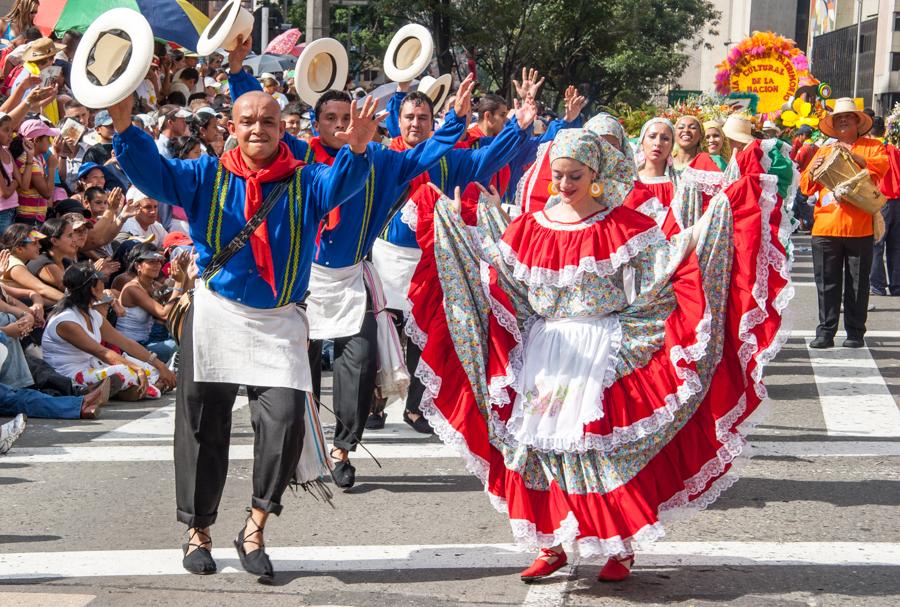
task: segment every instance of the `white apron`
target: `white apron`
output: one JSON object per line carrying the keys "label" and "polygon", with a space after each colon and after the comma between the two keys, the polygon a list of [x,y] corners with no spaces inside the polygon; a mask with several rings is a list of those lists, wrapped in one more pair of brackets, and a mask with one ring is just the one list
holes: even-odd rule
{"label": "white apron", "polygon": [[239,304],[208,290],[202,282],[198,282],[194,295],[193,325],[194,363],[194,380],[200,382],[215,382],[267,387],[286,387],[308,392],[312,391],[310,366],[307,352],[308,325],[304,311],[297,304],[270,309],[253,308]]}
{"label": "white apron", "polygon": [[307,299],[307,313],[310,329],[310,339],[331,339],[355,335],[360,331],[364,318],[366,306],[366,292],[361,262],[345,268],[332,268],[313,263],[311,267],[309,285],[309,295]]}
{"label": "white apron", "polygon": [[381,280],[388,308],[407,312],[407,297],[412,276],[421,257],[421,249],[399,246],[378,237],[373,247],[373,263]]}

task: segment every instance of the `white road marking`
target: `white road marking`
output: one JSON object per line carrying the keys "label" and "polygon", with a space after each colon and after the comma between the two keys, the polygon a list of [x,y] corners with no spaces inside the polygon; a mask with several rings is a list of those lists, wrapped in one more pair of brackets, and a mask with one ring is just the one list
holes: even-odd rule
{"label": "white road marking", "polygon": [[[533,554],[520,552],[513,544],[454,544],[448,545],[402,545],[266,547],[277,572],[384,571],[419,569],[522,569],[532,561]],[[796,566],[900,566],[900,544],[863,542],[658,542],[638,552],[635,568],[700,566],[731,567],[773,565]],[[182,552],[176,549],[142,550],[9,553],[0,555],[0,580],[56,578],[179,575],[188,573],[181,567]],[[239,571],[238,560],[232,548],[216,548],[212,552],[223,574]]]}
{"label": "white road marking", "polygon": [[[24,448],[15,447],[1,459],[0,463],[51,463],[68,464],[92,462],[126,462],[171,461],[173,457],[172,445],[128,445],[124,446],[67,446]],[[753,456],[830,457],[853,457],[900,456],[900,442],[879,441],[778,441],[751,440]],[[456,453],[449,447],[440,443],[432,442],[415,444],[367,444],[369,449],[378,460],[403,459],[436,459],[443,458],[456,459]],[[229,455],[231,461],[251,460],[253,456],[252,444],[231,445]],[[352,459],[357,463],[370,460],[366,454],[359,453]]]}
{"label": "white road marking", "polygon": [[548,578],[536,584],[531,584],[522,605],[526,607],[563,607],[566,601],[569,585],[577,577],[578,559],[572,558],[568,566],[553,574]]}
{"label": "white road marking", "polygon": [[[175,402],[157,409],[136,420],[124,424],[116,429],[95,438],[92,442],[127,441],[150,441],[173,440],[174,434]],[[238,396],[233,407],[233,412],[248,406],[249,402],[247,396]]]}
{"label": "white road marking", "polygon": [[[900,411],[868,349],[833,348],[824,350],[809,350],[810,362],[820,397],[820,402],[829,436],[900,437]],[[807,345],[812,340],[807,337]]]}
{"label": "white road marking", "polygon": [[[870,330],[866,332],[866,337],[879,338],[900,338],[900,331],[890,330]],[[792,338],[811,338],[816,336],[816,332],[813,330],[792,330],[790,334]],[[846,332],[842,331],[838,331],[836,335],[837,338],[846,337]],[[845,352],[848,349],[833,349],[829,351]]]}
{"label": "white road marking", "polygon": [[6,605],[14,605],[17,607],[85,607],[96,598],[96,595],[66,594],[62,593],[14,592],[5,592],[0,589],[0,601]]}

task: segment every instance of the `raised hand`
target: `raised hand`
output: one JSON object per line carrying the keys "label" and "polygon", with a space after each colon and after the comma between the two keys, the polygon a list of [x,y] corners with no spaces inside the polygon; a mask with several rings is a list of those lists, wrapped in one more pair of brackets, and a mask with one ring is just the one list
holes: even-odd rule
{"label": "raised hand", "polygon": [[529,99],[536,99],[539,90],[544,82],[545,78],[541,77],[538,81],[539,75],[538,70],[522,67],[522,82],[512,80],[516,89],[517,95],[520,100],[525,101]]}
{"label": "raised hand", "polygon": [[113,120],[113,125],[116,132],[122,132],[131,126],[131,117],[134,104],[133,96],[129,94],[126,98],[111,106],[107,110]]}
{"label": "raised hand", "polygon": [[471,96],[475,86],[474,74],[469,74],[461,83],[456,94],[454,109],[455,113],[460,117],[468,115],[472,109]]}
{"label": "raised hand", "polygon": [[537,116],[538,110],[537,105],[533,97],[520,102],[517,98],[515,101],[515,113],[518,124],[520,128],[525,129],[531,125]]}
{"label": "raised hand", "polygon": [[9,261],[11,253],[9,249],[0,250],[0,275],[5,275],[9,265]]}
{"label": "raised hand", "polygon": [[364,153],[368,144],[372,139],[377,129],[378,124],[386,114],[376,116],[375,112],[377,101],[371,96],[367,96],[364,101],[362,107],[358,109],[357,100],[351,101],[351,117],[349,127],[344,131],[337,132],[333,135],[342,143],[350,145],[352,151],[356,154]]}
{"label": "raised hand", "polygon": [[482,197],[494,207],[500,210],[501,206],[501,198],[498,191],[494,185],[490,183],[489,189],[485,188],[480,182],[474,182],[480,192]]}
{"label": "raised hand", "polygon": [[248,36],[245,40],[242,35],[238,35],[237,40],[237,45],[235,49],[229,53],[228,58],[229,67],[232,74],[241,71],[246,56],[250,53],[252,46],[252,36]]}
{"label": "raised hand", "polygon": [[568,86],[564,94],[565,110],[565,122],[573,122],[580,114],[586,103],[586,97],[579,95],[579,91],[573,86]]}

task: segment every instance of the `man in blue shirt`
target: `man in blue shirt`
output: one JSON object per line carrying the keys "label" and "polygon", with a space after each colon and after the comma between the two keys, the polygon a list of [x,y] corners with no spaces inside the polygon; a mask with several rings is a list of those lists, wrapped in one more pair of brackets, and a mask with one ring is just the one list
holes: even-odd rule
{"label": "man in blue shirt", "polygon": [[344,145],[331,167],[298,162],[283,142],[284,124],[276,101],[262,92],[247,94],[235,103],[229,129],[239,145],[219,158],[204,156],[196,160],[164,160],[149,135],[131,125],[131,97],[109,109],[117,133],[113,142],[117,158],[135,186],[153,198],[184,209],[199,256],[197,263],[201,273],[241,230],[280,181],[289,185],[251,238],[218,272],[198,285],[182,333],[176,413],[175,450],[177,518],[190,528],[183,565],[189,572],[203,574],[215,572],[209,527],[215,522],[227,472],[231,411],[239,386],[246,385],[255,435],[252,510],[234,543],[244,569],[271,582],[273,568],[265,552],[262,531],[269,514],[282,511],[280,499],[297,468],[304,437],[304,412],[311,386],[307,350],[306,316],[300,306],[306,294],[319,221],[330,211],[362,189],[373,166],[366,148],[377,127],[373,103],[367,101],[359,111],[353,104],[348,127],[336,137]]}
{"label": "man in blue shirt", "polygon": [[[525,110],[521,119],[509,121],[497,136],[494,145],[478,151],[453,149],[465,129],[464,117],[469,113],[474,79],[470,76],[460,86],[454,109],[449,111],[442,128],[415,144],[386,148],[372,142],[368,148],[374,167],[363,191],[342,206],[321,229],[321,238],[311,272],[309,307],[311,345],[310,356],[315,389],[318,394],[322,340],[334,339],[334,408],[337,419],[332,454],[337,461],[333,475],[336,484],[345,489],[355,484],[355,469],[349,461],[349,453],[355,450],[363,434],[375,392],[379,355],[388,345],[378,341],[376,312],[386,313],[373,307],[373,300],[381,297],[381,281],[372,267],[365,268],[366,261],[378,236],[415,187],[431,178],[449,188],[487,179],[512,157],[527,138],[532,118]],[[329,163],[335,152],[334,135],[349,118],[350,98],[345,92],[328,91],[319,98],[315,110],[317,137],[306,143],[289,136],[285,139],[296,156],[310,162]],[[240,51],[229,55],[230,68],[229,87],[237,100],[246,91],[259,90],[259,84],[240,69],[243,59]],[[428,105],[425,109],[431,117],[432,110]],[[422,418],[420,426],[428,423]]]}

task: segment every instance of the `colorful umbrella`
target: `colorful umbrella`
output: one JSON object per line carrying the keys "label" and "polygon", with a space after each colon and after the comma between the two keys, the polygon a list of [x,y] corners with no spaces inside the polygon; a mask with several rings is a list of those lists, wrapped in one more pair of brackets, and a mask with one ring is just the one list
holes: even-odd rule
{"label": "colorful umbrella", "polygon": [[195,49],[200,34],[210,19],[186,0],[42,0],[34,23],[46,35],[53,31],[60,35],[71,28],[83,32],[99,15],[113,8],[122,7],[130,8],[141,13],[149,22],[155,37],[191,50]]}
{"label": "colorful umbrella", "polygon": [[264,51],[266,53],[273,54],[286,55],[291,54],[297,42],[302,34],[298,28],[291,28],[280,34],[270,41]]}

